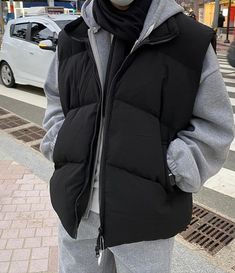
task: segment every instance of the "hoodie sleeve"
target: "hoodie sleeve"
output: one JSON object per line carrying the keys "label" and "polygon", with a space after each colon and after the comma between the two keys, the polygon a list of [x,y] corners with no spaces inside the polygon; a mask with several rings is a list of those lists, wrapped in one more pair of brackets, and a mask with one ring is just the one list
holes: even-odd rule
{"label": "hoodie sleeve", "polygon": [[210,44],[204,61],[200,84],[197,96],[195,101],[192,118],[188,129],[177,132],[177,138],[170,143],[167,152],[167,163],[170,170],[175,177],[175,183],[183,191],[188,192],[197,193],[208,179],[216,174],[223,166],[227,158],[231,144],[234,138],[234,125],[233,112],[228,93],[219,68],[217,58],[211,45]]}
{"label": "hoodie sleeve", "polygon": [[46,131],[46,133],[42,140],[40,144],[40,150],[42,153],[48,160],[53,161],[53,153],[54,147],[58,133],[63,123],[65,118],[63,112],[60,100],[58,86],[58,55],[57,50],[54,58],[50,66],[46,81],[44,85],[44,90],[47,100],[47,106],[42,124],[43,127]]}

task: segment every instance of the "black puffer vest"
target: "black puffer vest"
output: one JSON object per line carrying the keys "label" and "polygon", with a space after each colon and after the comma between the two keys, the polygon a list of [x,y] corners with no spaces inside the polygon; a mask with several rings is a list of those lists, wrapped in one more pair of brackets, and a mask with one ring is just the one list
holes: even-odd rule
{"label": "black puffer vest", "polygon": [[101,120],[104,119],[104,136],[100,174],[100,217],[101,223],[99,239],[104,240],[104,247],[147,240],[154,240],[162,238],[168,238],[186,229],[191,220],[192,212],[192,194],[183,191],[176,185],[172,185],[169,180],[166,156],[169,143],[177,137],[177,132],[188,127],[191,119],[195,100],[199,86],[203,62],[208,47],[213,36],[213,31],[209,28],[180,13],[172,17],[151,33],[127,58],[115,76],[109,90],[104,90],[103,98],[96,66],[87,35],[88,28],[81,17],[71,23],[60,33],[58,45],[59,63],[59,89],[65,120],[58,134],[53,155],[55,170],[50,182],[50,191],[52,204],[64,227],[72,238],[76,238],[79,224],[88,204]]}

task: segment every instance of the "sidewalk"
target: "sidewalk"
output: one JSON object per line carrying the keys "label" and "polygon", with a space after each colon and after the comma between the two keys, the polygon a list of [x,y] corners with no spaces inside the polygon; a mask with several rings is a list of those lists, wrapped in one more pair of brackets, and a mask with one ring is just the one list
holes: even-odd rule
{"label": "sidewalk", "polygon": [[[53,170],[53,164],[44,158],[41,154],[5,133],[0,131],[0,273],[29,273],[38,272],[57,273],[57,218],[51,207],[48,195],[48,182]],[[229,263],[233,265],[233,257],[228,262],[228,250],[234,254],[235,246],[234,242],[221,252],[214,258],[197,246],[190,244],[177,235],[175,242],[172,269],[172,273],[218,273],[235,272],[235,270],[225,269]]]}
{"label": "sidewalk", "polygon": [[57,272],[57,218],[50,204],[48,193],[47,184],[32,173],[25,167],[11,160],[0,160],[0,273],[10,272],[8,273],[35,272]]}

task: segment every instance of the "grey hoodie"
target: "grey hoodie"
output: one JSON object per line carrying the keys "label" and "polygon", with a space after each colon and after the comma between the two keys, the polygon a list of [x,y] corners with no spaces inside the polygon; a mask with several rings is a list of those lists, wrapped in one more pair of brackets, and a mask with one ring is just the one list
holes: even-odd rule
{"label": "grey hoodie", "polygon": [[[227,158],[230,146],[233,140],[235,132],[232,107],[229,98],[219,67],[218,60],[210,44],[204,61],[199,88],[194,107],[190,126],[185,130],[178,132],[176,139],[170,143],[167,153],[167,163],[170,170],[175,176],[176,185],[182,190],[188,192],[197,193],[208,179],[215,174],[221,169]],[[40,147],[41,152],[51,161],[54,147],[58,132],[63,123],[64,119],[59,96],[58,85],[58,56],[56,54],[50,68],[49,73],[44,88],[48,103],[43,122],[43,127],[47,132],[42,141]],[[104,82],[106,72],[108,56],[111,43],[111,35],[100,27],[95,21],[92,12],[93,0],[87,0],[84,4],[82,10],[82,16],[89,27],[88,35],[96,62],[102,87]],[[173,0],[153,0],[151,5],[142,31],[132,50],[134,50],[136,45],[149,35],[153,29],[157,28],[162,23],[173,15],[183,11],[181,7]],[[98,213],[99,212],[98,193],[99,162],[102,146],[102,133],[100,138],[101,144],[96,156],[98,160],[96,167],[97,171],[93,178],[94,189],[90,196],[90,202],[87,210],[87,214],[90,209]]]}

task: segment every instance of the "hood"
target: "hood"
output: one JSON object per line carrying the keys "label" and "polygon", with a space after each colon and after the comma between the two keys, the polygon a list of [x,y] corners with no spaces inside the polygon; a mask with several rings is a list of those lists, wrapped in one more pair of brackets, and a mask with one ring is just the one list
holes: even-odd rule
{"label": "hood", "polygon": [[[163,23],[172,16],[184,11],[184,9],[173,0],[152,0],[148,13],[146,17],[144,25],[139,37],[137,41],[139,42],[146,38],[151,32]],[[101,27],[97,24],[93,16],[93,14],[92,9],[94,0],[86,0],[82,7],[81,14],[85,22],[88,26],[89,28],[93,30],[94,33],[98,31]]]}

